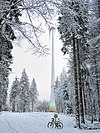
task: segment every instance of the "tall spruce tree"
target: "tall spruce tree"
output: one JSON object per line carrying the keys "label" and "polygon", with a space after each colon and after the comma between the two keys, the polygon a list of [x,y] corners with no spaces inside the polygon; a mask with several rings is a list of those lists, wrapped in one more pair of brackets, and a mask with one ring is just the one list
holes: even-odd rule
{"label": "tall spruce tree", "polygon": [[34,77],[31,83],[29,92],[30,96],[30,107],[31,111],[34,111],[34,108],[37,102],[38,98],[37,84],[36,83]]}
{"label": "tall spruce tree", "polygon": [[55,82],[55,90],[54,88],[55,92],[54,90],[55,94],[55,99],[56,109],[58,113],[64,112],[63,111],[63,106],[64,108],[63,104],[63,100],[62,95],[63,97],[62,90],[60,87],[60,79],[59,81],[58,76]]}
{"label": "tall spruce tree", "polygon": [[20,102],[21,106],[20,105],[21,108],[21,112],[25,112],[29,111],[30,102],[30,98],[28,97],[30,97],[29,92],[29,80],[25,70],[24,68],[20,79],[21,93],[20,91],[21,95],[20,93],[21,99],[21,104]]}
{"label": "tall spruce tree", "polygon": [[20,84],[17,78],[18,77],[16,77],[12,84],[10,92],[10,99],[9,97],[10,102],[10,106],[13,112],[18,111],[18,107],[17,109],[18,105],[19,97],[21,89]]}

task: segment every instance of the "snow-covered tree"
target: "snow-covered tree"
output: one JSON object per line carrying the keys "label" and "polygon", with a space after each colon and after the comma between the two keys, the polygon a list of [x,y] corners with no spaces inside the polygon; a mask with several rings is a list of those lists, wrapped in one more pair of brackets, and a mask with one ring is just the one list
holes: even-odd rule
{"label": "snow-covered tree", "polygon": [[100,116],[100,83],[99,85],[100,77],[100,71],[99,73],[100,65],[100,58],[99,60],[100,52],[100,47],[99,49],[100,43],[100,34],[99,36],[100,30],[99,26],[100,27],[99,4],[100,1],[96,0],[86,1],[88,0],[72,0],[68,1],[64,0],[62,2],[62,7],[61,5],[60,12],[61,14],[58,20],[59,20],[59,24],[58,29],[61,36],[61,39],[63,43],[63,48],[61,49],[64,54],[69,53],[69,49],[73,49],[70,51],[73,53],[73,57],[71,57],[73,60],[73,65],[71,65],[74,75],[74,80],[75,94],[74,92],[75,98],[75,105],[76,123],[79,128],[81,123],[85,123],[84,115],[86,115],[86,118],[90,118],[90,119],[92,123],[95,119],[96,120],[100,121],[100,118],[97,116]]}
{"label": "snow-covered tree", "polygon": [[73,111],[72,110],[72,106],[71,108],[72,104],[70,100],[69,101],[70,98],[69,97],[71,96],[70,92],[71,92],[70,88],[68,86],[68,81],[67,72],[65,70],[64,68],[62,74],[61,72],[59,79],[58,76],[55,82],[55,97],[57,112],[59,113],[63,112],[66,113],[64,112],[68,113],[72,113]]}
{"label": "snow-covered tree", "polygon": [[89,3],[91,4],[89,8],[91,12],[90,11],[89,24],[89,33],[90,35],[88,40],[88,44],[90,55],[90,59],[87,64],[89,65],[89,73],[91,78],[90,80],[92,95],[92,104],[93,106],[92,105],[93,113],[93,119],[96,120],[96,118],[99,122],[100,121],[100,117],[97,116],[100,116],[100,83],[99,85],[100,79],[100,73],[99,71],[100,67],[99,63],[100,65],[100,58],[99,60],[100,52],[100,1],[98,0],[93,0]]}
{"label": "snow-covered tree", "polygon": [[10,92],[10,97],[9,98],[10,102],[10,106],[13,112],[18,111],[18,107],[17,109],[18,105],[18,102],[21,89],[20,84],[17,78],[18,77],[16,77],[12,84]]}
{"label": "snow-covered tree", "polygon": [[41,101],[39,100],[37,104],[36,111],[44,112],[48,112],[49,110],[49,102],[45,100]]}
{"label": "snow-covered tree", "polygon": [[64,0],[62,2],[61,11],[61,15],[58,20],[59,20],[59,25],[58,29],[61,35],[61,39],[63,43],[62,53],[63,51],[65,55],[66,53],[67,47],[72,47],[73,57],[73,65],[74,75],[75,93],[75,106],[76,122],[78,127],[80,127],[80,117],[83,124],[85,122],[84,119],[83,95],[82,78],[82,70],[83,64],[87,56],[86,46],[85,46],[87,39],[86,41],[87,34],[86,36],[87,30],[87,1],[79,0],[72,0],[68,1]]}
{"label": "snow-covered tree", "polygon": [[21,112],[25,112],[29,111],[30,98],[28,97],[30,97],[29,92],[29,80],[25,70],[24,68],[20,79],[21,93],[20,91],[21,101],[20,100],[21,104],[20,102]]}
{"label": "snow-covered tree", "polygon": [[63,110],[62,107],[63,102],[62,99],[63,99],[62,96],[62,92],[60,86],[59,87],[60,83],[59,78],[57,76],[55,83],[55,90],[54,88],[55,92],[54,90],[55,94],[55,99],[56,109],[58,113],[64,112],[61,110]]}
{"label": "snow-covered tree", "polygon": [[[100,72],[99,71],[100,70],[100,65],[97,65],[97,70],[96,71],[97,71],[96,77],[97,77],[96,83],[97,82],[98,111],[99,112],[98,115],[99,117],[98,120],[100,122],[100,84],[99,83],[100,83]],[[100,48],[100,42],[97,43],[97,46],[99,44],[99,46],[97,47],[99,50],[98,50],[99,52],[98,52],[98,58],[97,59],[98,64],[100,64],[100,60],[99,57],[100,57],[100,55],[99,55],[100,53],[99,53],[100,52],[100,49],[99,48]],[[98,13],[99,13],[99,18],[98,19],[100,19],[100,0],[98,0]],[[99,21],[99,25],[98,26],[99,29],[100,29],[100,21]],[[100,30],[99,30],[99,33],[100,33]],[[100,39],[100,37],[99,38]],[[98,60],[99,60],[99,61]]]}
{"label": "snow-covered tree", "polygon": [[0,0],[0,109],[1,111],[4,107],[2,106],[5,106],[6,102],[7,92],[8,85],[9,83],[8,79],[9,73],[11,70],[10,65],[12,62],[12,57],[11,50],[13,49],[12,42],[10,42],[16,38],[14,34],[14,32],[12,26],[12,22],[14,23],[18,23],[18,18],[20,15],[19,11],[18,6],[21,2],[20,2],[17,0],[10,1],[8,0]]}
{"label": "snow-covered tree", "polygon": [[[69,103],[69,94],[68,93],[69,91],[67,79],[67,74],[64,68],[62,72],[60,75],[60,83],[59,87],[61,92],[60,91],[61,95],[61,96],[63,103],[62,102],[63,112],[65,112],[69,109],[67,107],[69,106],[67,106]],[[68,113],[68,112],[67,111],[67,113]]]}
{"label": "snow-covered tree", "polygon": [[30,107],[31,111],[34,111],[34,108],[37,102],[38,98],[38,94],[37,85],[34,78],[33,78],[32,82],[30,86],[30,92],[29,90],[30,96]]}
{"label": "snow-covered tree", "polygon": [[[13,39],[18,38],[18,44],[19,42],[19,38],[20,40],[24,38],[29,43],[31,50],[32,48],[33,54],[42,54],[47,53],[48,49],[45,44],[42,44],[40,40],[41,38],[41,33],[45,32],[43,29],[44,26],[49,25],[50,25],[51,21],[52,16],[53,17],[55,10],[55,5],[56,7],[59,3],[59,1],[57,0],[51,0],[47,1],[43,0],[19,0],[21,1],[15,0],[10,1],[8,0],[4,0],[6,1],[1,0],[0,2],[1,7],[5,7],[3,8],[4,9],[0,8],[0,13],[4,14],[4,15],[6,19],[5,19],[7,23],[10,23],[10,28],[13,29],[13,33],[12,34],[14,35],[13,37],[10,37]],[[1,20],[2,22],[2,19]]]}

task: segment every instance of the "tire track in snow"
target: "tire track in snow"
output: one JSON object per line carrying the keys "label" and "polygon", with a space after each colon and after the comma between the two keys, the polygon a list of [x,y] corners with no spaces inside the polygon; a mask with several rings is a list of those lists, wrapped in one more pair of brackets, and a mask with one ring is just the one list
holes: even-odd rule
{"label": "tire track in snow", "polygon": [[[13,119],[9,119],[9,116],[7,116],[6,119],[8,126],[12,133],[22,133],[22,131],[25,133],[32,133],[32,129],[31,131],[29,127],[28,128],[26,124],[23,124],[24,122],[21,117],[18,116],[17,119],[14,119],[14,116]],[[12,118],[11,115],[10,118]],[[16,128],[14,128],[15,126]],[[16,117],[15,116],[15,118],[16,118]],[[8,119],[7,120],[7,118],[8,118]],[[13,123],[13,124],[12,125],[12,123]],[[17,127],[18,127],[19,128],[17,128]]]}

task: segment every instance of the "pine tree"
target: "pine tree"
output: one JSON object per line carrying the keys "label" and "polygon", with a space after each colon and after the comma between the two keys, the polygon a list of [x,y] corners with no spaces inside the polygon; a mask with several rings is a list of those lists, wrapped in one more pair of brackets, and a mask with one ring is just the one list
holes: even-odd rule
{"label": "pine tree", "polygon": [[18,100],[20,92],[21,90],[20,91],[21,87],[20,89],[20,84],[16,76],[15,81],[14,80],[11,87],[10,96],[10,105],[12,109],[13,112],[18,111],[17,107],[18,103],[18,102],[19,98]]}
{"label": "pine tree", "polygon": [[62,111],[62,106],[63,102],[62,95],[62,91],[60,87],[60,82],[57,76],[55,83],[55,88],[54,89],[55,95],[55,99],[56,109],[58,113],[61,113]]}
{"label": "pine tree", "polygon": [[60,80],[59,85],[60,83],[59,87],[61,92],[59,93],[61,93],[62,103],[62,112],[64,112],[68,113],[69,99],[69,91],[68,84],[67,80],[68,82],[66,72],[64,68],[62,72],[60,75]]}
{"label": "pine tree", "polygon": [[24,112],[29,111],[30,98],[29,97],[29,80],[27,75],[25,69],[23,69],[22,75],[20,79],[21,92],[20,97],[21,95],[21,104],[20,102],[21,106],[20,104],[21,110],[21,112]]}
{"label": "pine tree", "polygon": [[61,72],[59,79],[58,76],[55,82],[55,98],[57,111],[58,113],[62,113],[60,112],[69,114],[73,113],[73,107],[72,106],[73,104],[71,100],[72,99],[71,95],[72,97],[71,92],[71,90],[69,89],[73,89],[68,87],[68,82],[67,71],[66,73],[65,69],[63,69],[62,74]]}
{"label": "pine tree", "polygon": [[12,56],[11,51],[13,48],[12,44],[11,40],[12,41],[16,38],[14,34],[14,32],[12,26],[12,21],[16,22],[16,23],[18,22],[18,18],[20,14],[19,15],[19,11],[17,7],[18,6],[20,2],[18,0],[14,1],[5,0],[4,2],[4,0],[0,0],[0,110],[2,110],[6,104],[7,91],[9,82],[8,78],[9,74],[9,73],[11,70],[10,66],[12,62]]}
{"label": "pine tree", "polygon": [[36,104],[38,99],[38,94],[37,87],[34,77],[30,86],[30,92],[29,90],[30,96],[30,103],[31,111],[34,111],[34,108]]}

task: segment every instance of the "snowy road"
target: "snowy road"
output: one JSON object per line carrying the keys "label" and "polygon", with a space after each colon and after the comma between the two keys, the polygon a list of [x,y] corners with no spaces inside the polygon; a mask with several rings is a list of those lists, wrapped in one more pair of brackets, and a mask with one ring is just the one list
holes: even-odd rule
{"label": "snowy road", "polygon": [[64,126],[64,128],[62,129],[57,129],[55,128],[51,129],[47,128],[47,124],[51,119],[53,117],[53,113],[43,113],[39,112],[29,113],[18,113],[6,112],[2,112],[4,113],[0,114],[0,133],[100,133],[100,130],[83,130],[77,129],[73,127],[75,121],[73,117],[68,116],[64,115],[59,115],[60,118]]}

